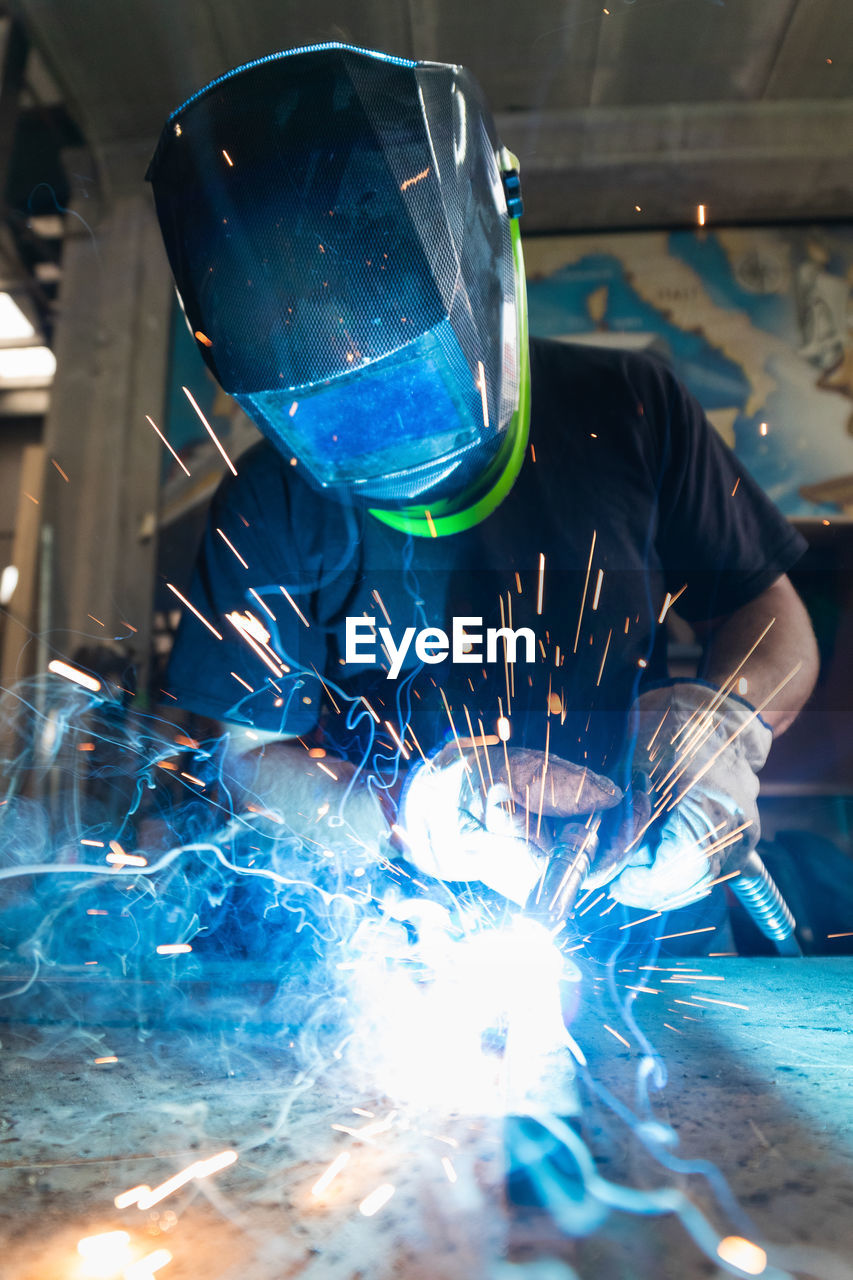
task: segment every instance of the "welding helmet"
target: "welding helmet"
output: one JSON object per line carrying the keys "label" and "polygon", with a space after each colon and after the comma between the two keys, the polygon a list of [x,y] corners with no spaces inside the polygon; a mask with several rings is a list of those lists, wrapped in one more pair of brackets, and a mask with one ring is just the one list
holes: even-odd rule
{"label": "welding helmet", "polygon": [[332,496],[360,495],[384,522],[416,534],[454,533],[481,521],[506,495],[523,461],[529,415],[529,382],[524,278],[517,219],[522,211],[516,161],[497,139],[494,122],[474,78],[463,67],[388,57],[338,44],[325,44],[264,57],[215,79],[169,117],[149,169],[160,223],[184,314],[209,370],[286,457],[294,457],[313,483]]}

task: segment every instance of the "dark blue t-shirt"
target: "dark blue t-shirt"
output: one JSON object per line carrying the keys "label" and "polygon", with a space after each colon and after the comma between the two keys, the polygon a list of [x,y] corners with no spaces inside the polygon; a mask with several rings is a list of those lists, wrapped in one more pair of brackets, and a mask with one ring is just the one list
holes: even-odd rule
{"label": "dark blue t-shirt", "polygon": [[[697,404],[662,363],[643,355],[537,340],[531,343],[532,411],[530,439],[522,471],[509,495],[491,516],[467,532],[435,539],[404,536],[374,519],[362,505],[336,502],[313,490],[293,464],[264,441],[245,454],[214,498],[188,598],[220,634],[220,641],[189,612],[183,616],[170,665],[167,689],[187,708],[214,718],[302,736],[320,724],[329,750],[351,756],[396,754],[395,733],[414,757],[439,745],[451,732],[495,734],[499,716],[508,719],[512,745],[542,747],[548,732],[550,751],[602,771],[614,771],[629,708],[641,680],[664,676],[662,613],[673,596],[677,612],[692,622],[722,617],[757,596],[796,561],[806,545],[723,444]],[[529,628],[535,636],[535,661],[528,664],[522,641],[514,665],[505,664],[500,642],[495,663],[419,663],[413,642],[398,679],[387,679],[388,662],[377,639],[378,664],[346,663],[346,618],[366,616],[390,628],[396,645],[406,627],[439,627],[450,635],[453,617],[482,618],[482,628]]]}

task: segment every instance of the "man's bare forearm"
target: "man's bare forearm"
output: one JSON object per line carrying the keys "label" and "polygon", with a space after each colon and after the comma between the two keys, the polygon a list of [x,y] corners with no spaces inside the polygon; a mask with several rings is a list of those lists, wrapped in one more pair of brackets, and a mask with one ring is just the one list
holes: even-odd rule
{"label": "man's bare forearm", "polygon": [[707,638],[704,674],[709,681],[722,686],[738,668],[733,692],[739,692],[756,707],[762,706],[761,715],[777,737],[789,727],[810,695],[818,674],[818,651],[808,614],[788,578],[782,577],[761,595],[712,627]]}

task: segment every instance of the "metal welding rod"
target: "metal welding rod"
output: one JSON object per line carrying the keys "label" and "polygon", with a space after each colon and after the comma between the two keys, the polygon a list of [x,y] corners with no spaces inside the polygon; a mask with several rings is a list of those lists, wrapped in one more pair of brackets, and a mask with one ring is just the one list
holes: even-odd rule
{"label": "metal welding rod", "polygon": [[581,824],[574,824],[563,829],[560,843],[553,848],[544,871],[525,903],[525,914],[550,927],[556,927],[564,922],[574,909],[582,887],[598,848],[598,838],[594,831]]}

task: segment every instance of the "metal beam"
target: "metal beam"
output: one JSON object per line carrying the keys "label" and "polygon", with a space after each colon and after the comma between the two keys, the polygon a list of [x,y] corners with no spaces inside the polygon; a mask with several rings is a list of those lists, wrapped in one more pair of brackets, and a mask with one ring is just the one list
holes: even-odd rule
{"label": "metal beam", "polygon": [[626,113],[623,108],[589,108],[577,111],[504,114],[497,119],[501,137],[520,156],[526,209],[525,230],[541,231],[653,225],[681,225],[695,220],[696,205],[703,202],[716,222],[760,221],[808,218],[845,218],[853,215],[853,172],[849,160],[849,139],[853,134],[853,99],[837,101],[740,103],[652,106]]}

